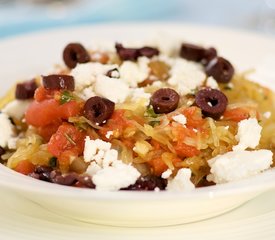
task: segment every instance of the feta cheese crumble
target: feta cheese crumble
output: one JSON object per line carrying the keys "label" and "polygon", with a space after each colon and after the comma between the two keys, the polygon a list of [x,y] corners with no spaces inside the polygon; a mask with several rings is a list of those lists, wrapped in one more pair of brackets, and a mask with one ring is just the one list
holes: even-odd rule
{"label": "feta cheese crumble", "polygon": [[206,86],[211,88],[214,89],[219,89],[219,87],[217,81],[211,76],[207,78],[206,82]]}
{"label": "feta cheese crumble", "polygon": [[233,147],[233,151],[242,150],[244,150],[248,148],[255,148],[259,143],[261,136],[261,132],[262,128],[258,123],[257,119],[253,118],[249,118],[241,121],[238,124],[238,132],[236,136],[234,137],[239,141],[238,145],[237,145]]}
{"label": "feta cheese crumble", "polygon": [[106,138],[110,139],[109,138],[113,135],[113,131],[107,131],[106,136],[105,134]]}
{"label": "feta cheese crumble", "polygon": [[195,187],[193,183],[192,183],[190,179],[191,177],[191,170],[187,168],[183,168],[179,170],[176,176],[172,179],[168,181],[168,186],[167,184],[166,190],[171,191],[189,191],[194,189]]}
{"label": "feta cheese crumble", "polygon": [[138,102],[139,100],[143,100],[145,101],[144,105],[146,106],[149,105],[150,101],[151,95],[150,93],[146,93],[144,90],[144,88],[133,88],[132,91],[132,95],[131,100],[135,102]]}
{"label": "feta cheese crumble", "polygon": [[271,112],[269,111],[266,112],[262,115],[267,119],[269,119],[271,116]]}
{"label": "feta cheese crumble", "polygon": [[121,79],[131,87],[136,87],[138,83],[139,83],[145,80],[149,75],[150,70],[148,66],[149,60],[148,58],[144,57],[139,57],[137,62],[136,63],[131,61],[124,61],[121,65],[119,69],[120,75],[120,79]]}
{"label": "feta cheese crumble", "polygon": [[187,121],[186,117],[182,114],[178,114],[180,115],[173,116],[172,119],[177,122],[183,125],[184,127]]}
{"label": "feta cheese crumble", "polygon": [[87,62],[89,63],[78,64],[73,70],[72,68],[70,75],[74,76],[75,83],[75,87],[76,91],[79,91],[86,87],[91,85],[96,81],[98,76],[103,75],[105,75],[107,71],[118,67],[114,63],[113,65],[103,64],[96,62]]}
{"label": "feta cheese crumble", "polygon": [[141,174],[131,165],[123,163],[121,160],[118,160],[118,154],[117,150],[111,148],[111,143],[106,142],[100,139],[92,140],[87,136],[85,139],[84,156],[84,162],[91,162],[86,171],[86,173],[92,176],[93,183],[96,185],[96,190],[100,190],[113,191],[118,190],[122,188],[128,187],[129,185],[134,184]]}
{"label": "feta cheese crumble", "polygon": [[161,176],[163,179],[167,179],[171,176],[172,172],[172,170],[171,169],[167,169],[167,170],[163,172]]}
{"label": "feta cheese crumble", "polygon": [[1,131],[0,138],[0,146],[3,148],[7,147],[9,140],[13,138],[14,136],[14,128],[10,120],[8,115],[4,113],[0,113],[0,133]]}
{"label": "feta cheese crumble", "polygon": [[119,79],[106,77],[108,76],[100,75],[102,76],[98,76],[95,85],[94,89],[97,94],[103,97],[107,98],[116,103],[120,103],[124,102],[126,98],[127,98],[131,91],[128,85],[124,82]]}
{"label": "feta cheese crumble", "polygon": [[7,104],[2,110],[2,112],[7,114],[9,116],[16,119],[20,120],[24,115],[28,107],[31,102],[30,100],[19,100],[15,99]]}
{"label": "feta cheese crumble", "polygon": [[176,87],[178,91],[181,95],[185,95],[191,93],[192,93],[193,90],[202,85],[206,77],[201,65],[184,59],[179,58],[174,61],[174,63],[171,67],[170,74],[171,77],[168,79],[168,83],[172,86]]}
{"label": "feta cheese crumble", "polygon": [[96,186],[96,190],[109,191],[116,191],[122,188],[125,188],[132,184],[134,184],[138,178],[139,178],[140,174],[133,166],[125,164],[122,161],[118,160],[114,162],[113,162],[112,166],[109,166],[98,171],[96,173],[93,177],[93,182]]}
{"label": "feta cheese crumble", "polygon": [[262,150],[248,151],[242,150],[240,151],[234,151],[228,152],[222,155],[219,155],[207,161],[211,169],[210,170],[211,174],[208,175],[207,178],[208,181],[212,181],[218,184],[223,183],[240,180],[248,177],[256,175],[265,170],[269,168],[272,163],[272,152],[269,150]]}

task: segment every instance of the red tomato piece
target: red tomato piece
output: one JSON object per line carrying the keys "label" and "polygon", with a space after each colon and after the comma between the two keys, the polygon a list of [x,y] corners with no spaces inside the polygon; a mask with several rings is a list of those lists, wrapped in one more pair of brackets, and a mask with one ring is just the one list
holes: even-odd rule
{"label": "red tomato piece", "polygon": [[17,165],[14,170],[22,174],[27,175],[33,172],[35,168],[34,164],[33,164],[27,160],[23,160],[21,161],[17,164]]}
{"label": "red tomato piece", "polygon": [[83,153],[84,145],[84,140],[86,135],[85,132],[79,130],[74,126],[68,123],[63,123],[58,129],[56,133],[52,135],[48,144],[48,151],[53,155],[57,157],[60,157],[62,153],[66,151],[67,150],[73,151],[76,155],[82,154]]}
{"label": "red tomato piece", "polygon": [[192,157],[200,154],[200,151],[196,148],[194,146],[190,146],[186,144],[181,142],[177,142],[175,146],[174,147],[174,148],[176,152],[179,157]]}
{"label": "red tomato piece", "polygon": [[81,109],[80,105],[75,101],[71,101],[62,105],[59,104],[59,102],[53,99],[47,99],[40,102],[35,101],[32,103],[30,105],[26,112],[25,117],[27,124],[32,125],[36,127],[43,127],[54,123],[62,120],[66,120],[70,117],[78,115],[80,113]]}

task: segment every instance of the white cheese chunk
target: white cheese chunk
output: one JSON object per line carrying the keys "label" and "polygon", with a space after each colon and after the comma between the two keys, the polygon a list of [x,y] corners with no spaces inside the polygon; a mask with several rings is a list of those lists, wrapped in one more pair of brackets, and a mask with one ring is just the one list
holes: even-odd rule
{"label": "white cheese chunk", "polygon": [[172,172],[172,170],[171,169],[167,169],[167,170],[163,172],[161,176],[163,179],[167,179],[171,176]]}
{"label": "white cheese chunk", "polygon": [[87,100],[92,97],[96,96],[96,94],[94,92],[92,87],[87,87],[85,88],[81,91],[76,94],[81,98],[86,101]]}
{"label": "white cheese chunk", "polygon": [[116,103],[121,103],[125,101],[125,100],[131,92],[131,91],[127,84],[119,79],[112,78],[102,75],[103,76],[98,76],[97,80],[95,84],[95,88],[94,89],[96,93],[97,94],[110,100]]}
{"label": "white cheese chunk", "polygon": [[271,116],[271,112],[269,111],[266,112],[262,115],[267,119],[269,119]]}
{"label": "white cheese chunk", "polygon": [[84,162],[91,162],[86,171],[87,174],[91,175],[97,190],[106,190],[113,191],[118,190],[121,188],[127,187],[132,184],[134,184],[140,175],[140,173],[131,165],[125,164],[120,160],[118,160],[118,154],[117,150],[111,148],[111,144],[100,139],[92,140],[87,136],[85,139],[84,156]]}
{"label": "white cheese chunk", "polygon": [[261,136],[261,132],[262,128],[258,123],[257,119],[253,118],[249,118],[251,119],[246,119],[239,122],[238,125],[238,132],[236,136],[234,137],[239,141],[238,145],[237,145],[233,147],[233,151],[242,150],[244,150],[248,148],[255,148],[259,143]]}
{"label": "white cheese chunk", "polygon": [[14,127],[11,122],[8,115],[4,113],[0,113],[0,146],[4,148],[7,147],[8,143],[14,136]]}
{"label": "white cheese chunk", "polygon": [[206,82],[206,86],[211,88],[214,89],[219,89],[219,87],[217,81],[211,76],[207,78]]}
{"label": "white cheese chunk", "polygon": [[200,64],[185,60],[185,59],[178,58],[171,67],[170,74],[170,78],[168,79],[168,83],[172,86],[176,88],[179,93],[183,95],[190,93],[196,89],[198,87],[202,85],[206,77],[201,65]]}
{"label": "white cheese chunk", "polygon": [[183,168],[179,170],[176,176],[172,179],[168,181],[168,186],[167,184],[166,190],[171,191],[189,191],[194,189],[195,187],[193,183],[192,183],[190,179],[191,177],[191,170],[187,168]]}
{"label": "white cheese chunk", "polygon": [[138,83],[139,83],[145,80],[149,75],[150,70],[148,66],[149,61],[151,61],[148,58],[144,57],[139,57],[137,62],[128,61],[124,61],[121,65],[119,69],[120,74],[120,78],[131,87],[136,87]]}
{"label": "white cheese chunk", "polygon": [[187,121],[186,117],[182,114],[178,114],[180,115],[176,115],[172,117],[173,120],[183,125],[184,127]]}
{"label": "white cheese chunk", "polygon": [[212,181],[216,183],[223,183],[240,180],[257,174],[269,168],[272,163],[272,152],[268,150],[264,150],[246,151],[234,151],[228,152],[222,155],[219,155],[209,160],[208,159],[208,163],[211,168],[211,174],[207,176],[207,181]]}
{"label": "white cheese chunk", "polygon": [[105,155],[106,151],[110,150],[111,148],[111,143],[98,139],[94,140],[92,140],[87,136],[85,139],[84,154],[83,152],[84,160],[85,162],[89,162],[95,160],[96,158],[98,164],[102,165],[103,163],[103,159]]}
{"label": "white cheese chunk", "polygon": [[112,166],[109,166],[98,171],[96,173],[93,177],[93,182],[96,186],[96,190],[111,191],[115,191],[129,186],[130,185],[135,183],[138,178],[139,178],[140,174],[133,166],[126,164],[119,160],[118,160],[114,162],[113,162]]}
{"label": "white cheese chunk", "polygon": [[19,100],[15,99],[6,105],[1,111],[4,113],[5,113],[11,117],[19,120],[23,117],[29,105],[32,101],[30,100]]}
{"label": "white cheese chunk", "polygon": [[106,135],[104,136],[108,139],[112,136],[114,132],[112,131],[107,131]]}
{"label": "white cheese chunk", "polygon": [[109,70],[113,69],[117,67],[117,65],[113,65],[103,64],[96,62],[89,62],[87,63],[79,64],[73,69],[72,70],[70,74],[74,77],[75,83],[75,91],[79,91],[86,87],[91,85],[96,81],[98,76],[106,74],[108,70]]}
{"label": "white cheese chunk", "polygon": [[131,101],[136,102],[138,102],[140,100],[144,100],[146,106],[149,105],[150,101],[151,95],[150,93],[146,93],[144,90],[144,88],[133,88],[132,90],[131,97]]}

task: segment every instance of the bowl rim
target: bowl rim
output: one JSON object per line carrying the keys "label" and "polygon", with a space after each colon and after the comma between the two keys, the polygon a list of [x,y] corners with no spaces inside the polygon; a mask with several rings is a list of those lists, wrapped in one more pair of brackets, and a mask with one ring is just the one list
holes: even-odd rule
{"label": "bowl rim", "polygon": [[[226,183],[224,184],[200,188],[198,188],[190,192],[172,192],[166,191],[154,192],[120,191],[116,192],[104,191],[99,191],[88,189],[68,187],[36,180],[18,173],[0,164],[0,186],[9,188],[17,191],[47,195],[62,196],[86,200],[127,200],[148,200],[160,201],[170,199],[176,199],[181,200],[185,198],[189,199],[200,198],[208,198],[221,197],[239,193],[260,192],[273,188],[275,188],[275,169],[271,169],[260,174],[237,182]],[[275,37],[267,36],[262,36],[254,32],[228,28],[223,27],[181,23],[175,22],[169,22],[136,22],[124,23],[118,22],[114,23],[90,24],[78,26],[60,27],[52,29],[39,31],[0,39],[1,46],[7,45],[11,42],[14,44],[19,41],[27,41],[32,38],[39,39],[46,35],[66,32],[70,31],[83,31],[90,28],[97,29],[116,27],[123,29],[132,27],[147,28],[154,26],[158,28],[179,28],[183,27],[189,29],[197,31],[203,28],[206,31],[217,31],[221,34],[225,33],[240,34],[243,36],[254,38],[261,40],[269,40],[273,42],[275,41]]]}
{"label": "bowl rim", "polygon": [[85,200],[104,200],[121,201],[125,200],[152,201],[165,201],[171,199],[181,201],[184,199],[209,199],[221,197],[225,197],[230,195],[256,193],[261,193],[275,188],[275,169],[269,169],[259,174],[242,180],[205,187],[197,188],[193,190],[180,192],[168,191],[104,191],[86,188],[80,188],[55,184],[35,179],[17,172],[1,164],[0,165],[0,186],[20,192],[30,193],[55,197],[69,197],[70,199]]}

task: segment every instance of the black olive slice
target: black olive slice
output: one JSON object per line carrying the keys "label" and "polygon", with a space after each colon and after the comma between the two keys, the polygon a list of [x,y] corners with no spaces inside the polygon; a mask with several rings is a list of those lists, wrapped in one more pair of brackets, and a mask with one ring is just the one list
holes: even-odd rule
{"label": "black olive slice", "polygon": [[221,57],[217,57],[213,59],[206,65],[205,69],[206,73],[208,76],[212,76],[217,82],[223,83],[227,83],[230,81],[234,74],[234,68],[231,63],[227,60]]}
{"label": "black olive slice", "polygon": [[15,96],[16,99],[23,100],[33,98],[36,88],[38,87],[34,79],[29,81],[23,82],[24,83],[19,83],[16,85]]}
{"label": "black olive slice", "polygon": [[97,96],[93,97],[92,97],[87,100],[84,106],[84,116],[93,123],[97,125],[101,125],[105,123],[111,116],[114,110],[115,105],[114,102],[113,102],[108,99]]}
{"label": "black olive slice", "polygon": [[64,62],[67,66],[67,67],[71,68],[71,69],[76,67],[77,63],[85,63],[90,61],[90,57],[89,54],[85,48],[79,43],[71,43],[67,45],[63,51],[63,58]]}
{"label": "black olive slice", "polygon": [[228,100],[226,96],[220,91],[216,89],[206,88],[197,92],[196,96],[195,97],[195,103],[200,109],[201,107],[202,112],[205,116],[215,118],[213,119],[218,119],[224,112],[227,106]]}
{"label": "black olive slice", "polygon": [[158,90],[151,96],[150,103],[153,107],[155,113],[168,113],[173,111],[177,108],[179,101],[180,98],[178,93],[174,90],[169,88],[163,88]]}
{"label": "black olive slice", "polygon": [[68,75],[62,75],[52,74],[54,75],[42,76],[42,79],[43,85],[46,89],[57,90],[65,90],[74,91],[75,86],[74,79],[72,76]]}

